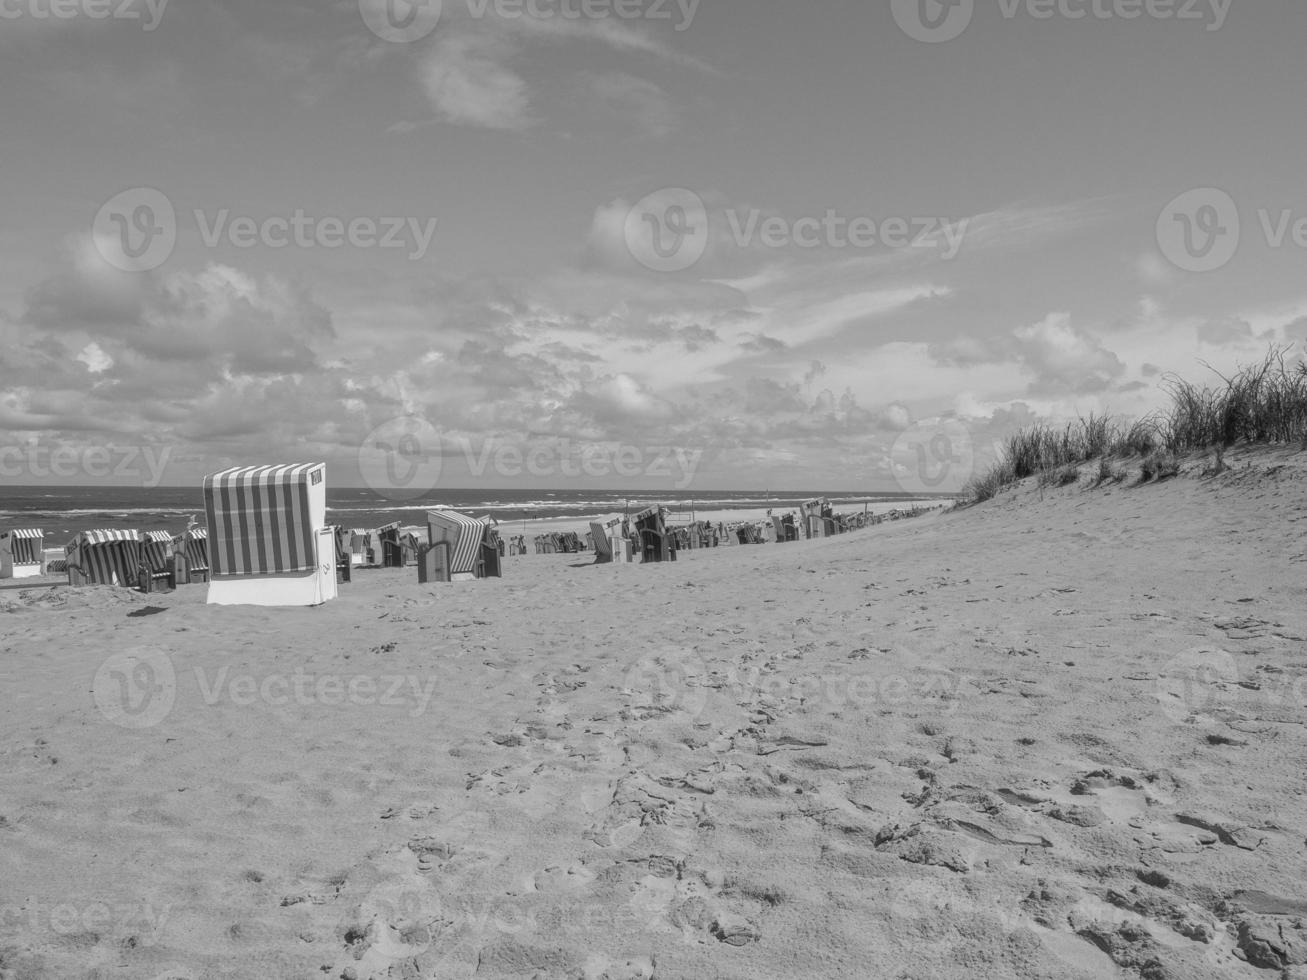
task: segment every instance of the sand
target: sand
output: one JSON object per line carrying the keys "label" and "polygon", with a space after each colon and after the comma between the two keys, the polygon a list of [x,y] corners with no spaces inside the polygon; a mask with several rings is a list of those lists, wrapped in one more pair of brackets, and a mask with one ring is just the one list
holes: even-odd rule
{"label": "sand", "polygon": [[0,977],[31,978],[786,978],[1281,977],[1306,975],[1307,609],[1304,592],[1307,469],[1299,456],[1261,452],[1212,480],[1189,474],[1159,485],[1015,489],[976,509],[879,526],[829,540],[688,552],[675,565],[592,567],[582,555],[513,558],[503,580],[423,588],[414,570],[359,572],[340,600],[315,610],[207,608],[201,586],[156,598],[113,589],[24,588],[0,590]]}

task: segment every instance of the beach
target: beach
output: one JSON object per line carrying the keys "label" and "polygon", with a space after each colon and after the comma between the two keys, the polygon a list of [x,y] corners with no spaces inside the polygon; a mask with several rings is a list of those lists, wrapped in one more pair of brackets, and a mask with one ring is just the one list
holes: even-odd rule
{"label": "beach", "polygon": [[311,610],[205,606],[202,584],[150,597],[113,587],[1,589],[0,974],[4,979],[397,977],[648,978],[1303,977],[1307,957],[1302,897],[1307,689],[1301,535],[1304,465],[1294,453],[1256,452],[1211,480],[1191,473],[1157,485],[1040,489],[1029,482],[980,506],[813,541],[683,552],[676,564],[592,566],[587,555],[531,555],[507,561],[504,579],[420,587],[414,569],[358,571],[336,601]]}

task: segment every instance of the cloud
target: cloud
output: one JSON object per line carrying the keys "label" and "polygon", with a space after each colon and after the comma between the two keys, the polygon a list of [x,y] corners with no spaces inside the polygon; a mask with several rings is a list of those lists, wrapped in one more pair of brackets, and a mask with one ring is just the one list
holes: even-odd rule
{"label": "cloud", "polygon": [[1027,245],[1035,241],[1081,229],[1105,219],[1108,214],[1103,201],[1095,199],[1046,206],[1013,205],[973,216],[968,219],[964,248]]}
{"label": "cloud", "polygon": [[[712,67],[661,41],[645,30],[615,19],[526,16],[497,17],[492,10],[484,18],[461,14],[456,5],[447,4],[437,40],[423,59],[420,70],[421,86],[440,119],[448,122],[497,130],[522,130],[536,123],[532,94],[543,87],[539,82],[529,82],[512,64],[517,60],[527,63],[524,52],[533,45],[588,42],[626,54],[643,54],[654,60],[707,73],[715,73]],[[652,139],[669,134],[677,125],[677,113],[666,93],[657,84],[624,71],[581,71],[578,76],[588,99],[605,112],[623,117]],[[393,132],[411,132],[419,124],[407,120],[390,127]]]}
{"label": "cloud", "polygon": [[654,83],[623,72],[592,73],[586,72],[581,76],[587,99],[596,115],[608,116],[627,123],[643,137],[654,139],[665,137],[678,127],[678,114],[665,92]]}
{"label": "cloud", "polygon": [[762,334],[751,334],[748,339],[740,344],[740,349],[752,354],[765,354],[778,353],[786,350],[787,346],[784,342]]}
{"label": "cloud", "polygon": [[624,424],[642,425],[667,421],[675,415],[675,410],[671,403],[655,394],[630,375],[618,374],[586,388],[578,394],[573,404],[587,413],[602,425],[615,427]]}
{"label": "cloud", "polygon": [[521,130],[533,124],[526,81],[503,63],[513,54],[514,46],[503,38],[487,33],[469,33],[442,37],[422,64],[421,79],[425,93],[439,116],[449,122],[500,130]]}
{"label": "cloud", "polygon": [[115,353],[127,352],[155,362],[185,362],[211,377],[221,374],[275,374],[309,370],[316,366],[315,344],[334,336],[330,315],[301,291],[271,277],[259,281],[228,266],[210,265],[199,273],[179,272],[155,278],[74,268],[38,285],[30,294],[26,323],[53,331],[73,331],[85,335],[112,364],[120,359]]}
{"label": "cloud", "polygon": [[1016,329],[1017,355],[1034,377],[1031,390],[1040,392],[1079,393],[1105,390],[1126,371],[1124,363],[1090,334],[1073,326],[1069,313],[1054,313],[1039,323]]}
{"label": "cloud", "polygon": [[931,344],[927,348],[931,359],[938,365],[965,369],[987,365],[1018,364],[1030,379],[1029,394],[1083,394],[1105,391],[1125,373],[1126,367],[1122,360],[1090,332],[1074,326],[1069,313],[1052,313],[1040,322],[1014,329],[1011,333],[987,337],[962,336]]}
{"label": "cloud", "polygon": [[1201,343],[1221,347],[1247,342],[1253,339],[1252,325],[1246,320],[1236,317],[1207,320],[1197,327],[1197,337]]}
{"label": "cloud", "polygon": [[645,55],[670,64],[694,69],[707,74],[718,74],[715,68],[677,48],[667,45],[648,31],[614,18],[574,18],[522,16],[509,18],[497,18],[486,22],[521,37],[557,42],[580,41],[596,43],[623,53]]}

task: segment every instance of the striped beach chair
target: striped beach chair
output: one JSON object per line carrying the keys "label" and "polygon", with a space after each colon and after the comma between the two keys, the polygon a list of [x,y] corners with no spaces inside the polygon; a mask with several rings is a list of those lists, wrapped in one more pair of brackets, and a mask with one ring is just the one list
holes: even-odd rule
{"label": "striped beach chair", "polygon": [[804,533],[806,538],[819,538],[825,536],[826,529],[825,518],[830,512],[830,505],[827,498],[817,498],[805,502],[802,507]]}
{"label": "striped beach chair", "polygon": [[80,533],[65,546],[66,566],[70,586],[97,585],[104,584],[136,588],[138,581],[138,572],[141,561],[141,534],[135,530],[91,530]]}
{"label": "striped beach chair", "polygon": [[46,574],[46,565],[44,551],[44,531],[37,529],[15,529],[0,534],[0,579],[35,577]]}
{"label": "striped beach chair", "polygon": [[419,535],[420,529],[407,527],[401,529],[399,536],[400,552],[400,558],[401,564],[397,567],[403,567],[416,562],[421,548],[421,541]]}
{"label": "striped beach chair", "polygon": [[419,581],[461,581],[489,577],[503,577],[498,548],[498,537],[489,518],[474,518],[450,510],[428,511],[428,547],[424,549],[419,568]]}
{"label": "striped beach chair", "polygon": [[655,505],[640,512],[632,518],[640,544],[643,563],[671,561],[677,561],[677,551],[674,533],[669,533],[666,525],[667,509],[659,505]]}
{"label": "striped beach chair", "polygon": [[772,515],[771,520],[774,529],[776,542],[779,543],[784,543],[789,539],[786,532],[786,526],[780,516]]}
{"label": "striped beach chair", "polygon": [[174,556],[173,536],[167,531],[146,531],[141,533],[141,551],[136,580],[138,589],[146,594],[163,591],[171,591],[176,588],[177,578]]}
{"label": "striped beach chair", "polygon": [[207,528],[195,526],[173,539],[174,552],[184,561],[178,578],[178,584],[207,582],[209,578],[208,535]]}
{"label": "striped beach chair", "polygon": [[370,535],[377,541],[375,548],[375,557],[382,568],[404,568],[403,550],[400,537],[401,533],[401,522],[397,521],[377,529]]}
{"label": "striped beach chair", "polygon": [[307,464],[237,467],[205,478],[203,486],[211,571],[207,600],[211,605],[314,606],[338,597],[334,530],[326,525],[326,464]]}
{"label": "striped beach chair", "polygon": [[344,528],[339,526],[332,526],[337,583],[349,583],[352,578],[352,553],[350,549],[351,532]]}
{"label": "striped beach chair", "polygon": [[597,522],[590,523],[592,541],[595,554],[595,564],[604,564],[613,563],[616,557],[611,539],[609,535],[609,530],[604,524]]}

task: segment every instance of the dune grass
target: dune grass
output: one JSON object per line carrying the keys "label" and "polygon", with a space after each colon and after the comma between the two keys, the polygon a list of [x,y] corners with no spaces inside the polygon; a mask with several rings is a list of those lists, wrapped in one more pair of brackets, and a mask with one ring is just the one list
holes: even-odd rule
{"label": "dune grass", "polygon": [[1240,444],[1299,444],[1307,450],[1307,363],[1285,364],[1285,348],[1273,348],[1260,364],[1244,367],[1212,386],[1200,386],[1169,374],[1164,383],[1172,404],[1149,418],[1128,422],[1091,414],[1062,426],[1038,425],[1015,432],[1003,442],[1000,460],[989,472],[972,479],[963,489],[964,498],[973,503],[990,499],[1005,487],[1031,476],[1039,477],[1040,486],[1064,486],[1077,481],[1080,464],[1101,460],[1095,485],[1120,481],[1122,472],[1108,460],[1141,457],[1141,481],[1171,478],[1179,472],[1179,457],[1187,453],[1216,450],[1220,469],[1225,449]]}

